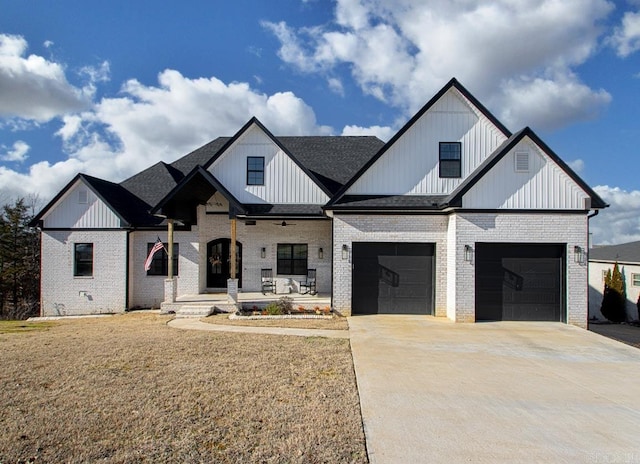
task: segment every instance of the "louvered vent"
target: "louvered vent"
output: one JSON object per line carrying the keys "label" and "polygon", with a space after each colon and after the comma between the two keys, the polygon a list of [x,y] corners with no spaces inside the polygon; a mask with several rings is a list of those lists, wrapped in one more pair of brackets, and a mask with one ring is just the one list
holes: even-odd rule
{"label": "louvered vent", "polygon": [[515,152],[515,172],[529,172],[529,152]]}
{"label": "louvered vent", "polygon": [[83,204],[87,204],[88,202],[88,191],[84,189],[82,189],[78,191],[78,203]]}

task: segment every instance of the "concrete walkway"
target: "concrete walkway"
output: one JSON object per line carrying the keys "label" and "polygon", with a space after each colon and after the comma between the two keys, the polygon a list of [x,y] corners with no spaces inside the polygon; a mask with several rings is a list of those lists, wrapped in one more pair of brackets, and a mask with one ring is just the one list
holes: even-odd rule
{"label": "concrete walkway", "polygon": [[515,322],[459,324],[423,316],[376,316],[349,317],[351,342],[369,456],[371,463],[525,463],[538,462],[571,463],[640,463],[640,350],[578,328],[558,323]]}
{"label": "concrete walkway", "polygon": [[176,318],[168,322],[169,326],[174,328],[192,330],[217,331],[226,332],[264,334],[300,336],[307,337],[349,338],[349,331],[345,330],[304,329],[271,327],[237,326],[232,325],[212,324],[203,322],[196,318]]}

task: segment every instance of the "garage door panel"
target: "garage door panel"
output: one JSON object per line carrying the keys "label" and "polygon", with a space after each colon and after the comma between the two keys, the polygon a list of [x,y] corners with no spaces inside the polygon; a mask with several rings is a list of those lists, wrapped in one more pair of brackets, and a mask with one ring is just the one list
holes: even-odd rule
{"label": "garage door panel", "polygon": [[564,319],[564,285],[563,278],[565,245],[521,244],[476,244],[476,320],[515,320],[560,321]]}
{"label": "garage door panel", "polygon": [[352,313],[357,314],[384,313],[428,314],[432,312],[433,278],[433,264],[434,244],[372,243],[353,243]]}

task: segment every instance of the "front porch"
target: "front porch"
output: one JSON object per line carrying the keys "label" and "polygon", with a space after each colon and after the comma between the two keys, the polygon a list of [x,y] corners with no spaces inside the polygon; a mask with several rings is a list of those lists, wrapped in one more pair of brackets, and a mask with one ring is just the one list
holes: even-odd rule
{"label": "front porch", "polygon": [[[227,293],[208,293],[189,295],[184,295],[177,297],[175,302],[162,302],[161,307],[161,313],[167,313],[173,312],[184,316],[205,317],[215,312],[234,312],[238,309]],[[242,292],[237,294],[238,305],[250,308],[255,306],[261,309],[284,296],[292,298],[294,308],[301,306],[308,309],[331,307],[331,295],[324,293],[311,294],[289,293],[269,293],[265,294],[258,292]]]}

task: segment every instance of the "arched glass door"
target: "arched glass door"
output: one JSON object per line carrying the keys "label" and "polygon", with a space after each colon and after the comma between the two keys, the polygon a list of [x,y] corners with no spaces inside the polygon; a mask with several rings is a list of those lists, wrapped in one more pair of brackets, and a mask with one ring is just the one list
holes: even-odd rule
{"label": "arched glass door", "polygon": [[[223,238],[208,242],[207,247],[207,288],[227,288],[227,281],[230,277],[230,245],[231,239]],[[242,286],[241,272],[242,254],[242,244],[236,241],[236,267],[237,277],[240,289]]]}

